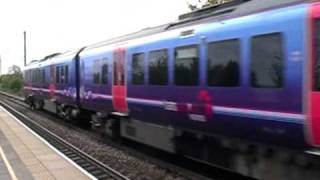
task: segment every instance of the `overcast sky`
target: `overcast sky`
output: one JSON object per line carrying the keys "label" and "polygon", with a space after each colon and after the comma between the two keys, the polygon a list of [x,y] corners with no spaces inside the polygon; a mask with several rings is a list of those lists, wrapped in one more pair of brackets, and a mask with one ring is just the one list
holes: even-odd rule
{"label": "overcast sky", "polygon": [[2,72],[7,72],[9,66],[15,64],[23,67],[23,30],[27,31],[27,60],[40,59],[49,54],[75,49],[90,44],[128,33],[134,32],[141,29],[166,23],[177,19],[178,15],[189,11],[187,2],[193,2],[198,0],[98,0],[4,0],[0,2],[0,53],[2,61]]}

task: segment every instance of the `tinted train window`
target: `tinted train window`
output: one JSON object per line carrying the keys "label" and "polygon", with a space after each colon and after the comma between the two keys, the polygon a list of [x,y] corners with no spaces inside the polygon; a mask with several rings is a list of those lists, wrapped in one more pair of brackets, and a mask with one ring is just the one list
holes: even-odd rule
{"label": "tinted train window", "polygon": [[92,67],[93,67],[93,82],[94,84],[98,84],[102,83],[100,81],[100,75],[101,65],[101,61],[99,60],[95,60]]}
{"label": "tinted train window", "polygon": [[103,84],[108,84],[108,66],[105,62],[102,66],[102,78],[101,76],[102,80],[101,79],[102,83]]}
{"label": "tinted train window", "polygon": [[320,20],[316,20],[315,23],[315,35],[314,39],[315,43],[314,42],[315,46],[314,48],[315,54],[314,74],[315,72],[314,77],[314,86],[313,86],[315,91],[320,91],[320,42]]}
{"label": "tinted train window", "polygon": [[159,50],[157,51],[153,51],[149,53],[149,84],[154,85],[166,85],[168,80],[168,55],[167,50]]}
{"label": "tinted train window", "polygon": [[61,84],[65,83],[65,70],[64,66],[61,66],[60,69],[60,82]]}
{"label": "tinted train window", "polygon": [[37,70],[33,70],[33,74],[34,78],[33,76],[33,82],[36,83],[37,81]]}
{"label": "tinted train window", "polygon": [[42,82],[42,74],[40,69],[38,70],[37,71],[37,82],[40,83]]}
{"label": "tinted train window", "polygon": [[40,69],[37,69],[36,72],[36,82],[39,83],[41,82],[41,77],[42,79],[41,74],[41,73]]}
{"label": "tinted train window", "polygon": [[46,83],[46,81],[45,70],[42,70],[42,83]]}
{"label": "tinted train window", "polygon": [[56,66],[52,65],[50,67],[50,83],[54,83],[55,79],[56,72],[55,71],[55,67]]}
{"label": "tinted train window", "polygon": [[60,83],[60,67],[58,67],[60,66],[56,67],[56,83]]}
{"label": "tinted train window", "polygon": [[240,44],[239,40],[233,39],[235,40],[229,40],[217,42],[210,43],[208,46],[208,54],[207,81],[209,86],[221,86],[228,87],[239,86],[239,82],[240,76],[239,72],[240,56]]}
{"label": "tinted train window", "polygon": [[[51,67],[50,68],[51,77],[50,78],[54,77],[54,73],[56,76],[56,83],[59,84],[67,84],[69,81],[69,70],[68,65],[64,65],[66,66],[57,66],[56,68],[56,72],[53,71],[53,66]],[[43,78],[45,78],[44,76]]]}
{"label": "tinted train window", "polygon": [[35,70],[32,70],[32,82],[36,82],[36,77]]}
{"label": "tinted train window", "polygon": [[65,82],[67,85],[69,78],[69,69],[67,64],[65,67]]}
{"label": "tinted train window", "polygon": [[272,33],[274,34],[269,34],[257,36],[253,37],[251,41],[252,45],[251,52],[251,86],[258,88],[279,88],[283,86],[283,76],[284,62],[283,51],[282,38],[281,33]]}
{"label": "tinted train window", "polygon": [[32,82],[32,71],[30,70],[28,70],[28,81],[31,82]]}
{"label": "tinted train window", "polygon": [[38,70],[34,70],[34,82],[37,83],[38,81]]}
{"label": "tinted train window", "polygon": [[188,86],[197,85],[198,83],[198,63],[199,59],[198,52],[198,47],[196,46],[188,46],[184,47],[180,47],[175,49],[175,68],[174,72],[175,76],[175,84],[177,85]]}
{"label": "tinted train window", "polygon": [[144,83],[144,53],[136,53],[138,54],[133,54],[132,59],[132,84],[137,85],[145,84]]}

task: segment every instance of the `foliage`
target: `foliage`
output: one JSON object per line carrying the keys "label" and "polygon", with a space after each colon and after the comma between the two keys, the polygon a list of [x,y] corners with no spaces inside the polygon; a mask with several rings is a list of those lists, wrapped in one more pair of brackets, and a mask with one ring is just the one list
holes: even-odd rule
{"label": "foliage", "polygon": [[0,78],[0,82],[1,88],[5,89],[3,90],[7,90],[11,91],[16,92],[20,91],[23,85],[23,77],[21,73],[12,73],[14,74],[9,74],[1,75]]}
{"label": "foliage", "polygon": [[21,74],[21,68],[20,67],[16,65],[11,65],[13,66],[9,67],[9,74]]}
{"label": "foliage", "polygon": [[217,5],[225,3],[232,1],[234,0],[197,0],[197,3],[188,3],[188,5],[191,10],[195,10],[203,8],[214,5]]}

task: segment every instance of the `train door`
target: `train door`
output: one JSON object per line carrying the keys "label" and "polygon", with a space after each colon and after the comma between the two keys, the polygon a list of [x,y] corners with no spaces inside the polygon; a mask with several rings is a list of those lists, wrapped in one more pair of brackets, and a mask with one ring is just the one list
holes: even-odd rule
{"label": "train door", "polygon": [[126,80],[126,66],[125,68],[126,63],[125,60],[126,52],[124,48],[119,48],[114,51],[113,56],[113,83],[112,88],[113,106],[115,111],[123,113],[127,113],[128,111],[128,106],[126,100],[127,93]]}
{"label": "train door", "polygon": [[320,4],[316,4],[312,7],[311,14],[311,43],[310,41],[311,49],[311,57],[310,66],[308,66],[312,69],[309,71],[311,73],[310,77],[311,81],[311,91],[309,96],[310,110],[309,108],[310,125],[311,143],[316,146],[320,146]]}

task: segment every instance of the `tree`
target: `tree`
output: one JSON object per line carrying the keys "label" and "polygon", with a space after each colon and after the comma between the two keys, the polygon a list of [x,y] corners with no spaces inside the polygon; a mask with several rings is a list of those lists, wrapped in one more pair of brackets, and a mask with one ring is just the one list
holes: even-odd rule
{"label": "tree", "polygon": [[8,69],[9,74],[22,74],[21,68],[20,67],[16,65],[11,65],[13,66],[9,67],[9,71]]}
{"label": "tree", "polygon": [[234,0],[197,0],[197,3],[192,3],[188,2],[188,5],[191,10],[195,10],[203,8],[214,5],[217,5],[225,3],[232,1]]}
{"label": "tree", "polygon": [[5,74],[0,76],[0,85],[2,90],[7,90],[13,92],[19,92],[21,89],[23,85],[23,79],[22,72],[19,66],[15,65],[14,65],[9,68],[9,74]]}

